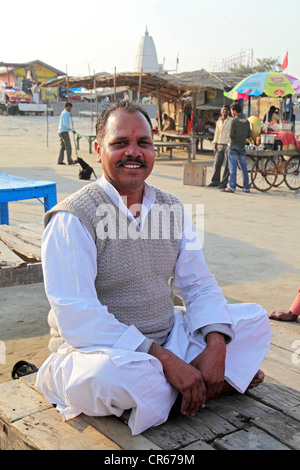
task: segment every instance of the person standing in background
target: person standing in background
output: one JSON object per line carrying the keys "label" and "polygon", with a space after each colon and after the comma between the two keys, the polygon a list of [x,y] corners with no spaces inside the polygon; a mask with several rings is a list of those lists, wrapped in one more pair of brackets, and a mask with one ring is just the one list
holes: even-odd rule
{"label": "person standing in background", "polygon": [[[230,135],[230,131],[232,122],[232,118],[230,116],[230,108],[228,105],[224,105],[221,110],[221,115],[217,122],[213,141],[214,147],[215,160],[214,165],[214,172],[209,187],[217,187],[220,189],[226,188],[228,181],[229,176],[228,159],[228,147]],[[225,168],[224,168],[222,180],[221,179],[221,168],[225,160]]]}
{"label": "person standing in background", "polygon": [[66,102],[64,107],[65,107],[60,116],[59,123],[58,132],[60,139],[60,144],[61,144],[58,162],[59,165],[65,165],[64,161],[64,153],[66,150],[67,156],[67,160],[69,165],[76,164],[72,159],[72,150],[71,143],[69,135],[69,131],[76,133],[70,126],[70,113],[72,108],[72,104],[70,102]]}
{"label": "person standing in background", "polygon": [[231,110],[233,118],[230,133],[230,145],[228,151],[229,173],[230,171],[228,188],[221,189],[223,192],[234,193],[236,188],[237,166],[237,161],[239,160],[243,176],[243,188],[244,192],[248,193],[250,192],[250,188],[247,165],[245,148],[246,140],[251,138],[251,129],[249,121],[242,113],[241,107],[239,103],[235,103],[231,106]]}

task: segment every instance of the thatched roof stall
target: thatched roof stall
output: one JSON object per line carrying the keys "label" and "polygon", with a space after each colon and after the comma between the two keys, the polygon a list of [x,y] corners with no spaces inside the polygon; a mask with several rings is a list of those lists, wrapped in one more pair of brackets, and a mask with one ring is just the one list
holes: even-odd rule
{"label": "thatched roof stall", "polygon": [[[103,88],[109,88],[126,87],[131,90],[138,92],[138,96],[142,95],[154,97],[157,99],[159,115],[159,134],[161,131],[161,103],[174,103],[175,107],[177,103],[191,96],[195,117],[196,113],[196,96],[209,90],[213,91],[217,90],[223,93],[224,89],[230,89],[245,76],[229,73],[211,73],[204,70],[194,72],[187,72],[179,74],[169,74],[165,72],[159,73],[122,73],[106,75],[96,75],[84,77],[70,77],[66,76],[55,79],[43,84],[42,87],[62,87],[67,89],[81,87],[89,90]],[[193,123],[192,132],[194,138],[194,125]],[[195,155],[195,150],[193,150],[193,158]]]}
{"label": "thatched roof stall", "polygon": [[76,77],[68,77],[66,76],[55,79],[43,84],[42,87],[50,87],[73,88],[82,87],[87,89],[123,87],[139,92],[145,96],[150,96],[157,97],[158,91],[159,90],[161,101],[177,101],[185,97],[194,93],[199,93],[205,90],[224,90],[225,87],[231,88],[243,78],[243,76],[229,73],[216,74],[210,73],[204,70],[193,72],[186,72],[181,74],[155,73],[122,73],[98,76]]}

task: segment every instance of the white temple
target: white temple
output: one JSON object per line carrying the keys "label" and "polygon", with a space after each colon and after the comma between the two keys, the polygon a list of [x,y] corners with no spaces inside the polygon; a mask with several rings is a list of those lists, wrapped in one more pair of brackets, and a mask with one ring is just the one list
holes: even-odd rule
{"label": "white temple", "polygon": [[162,71],[162,65],[158,63],[156,50],[155,45],[153,39],[149,34],[146,27],[145,35],[141,39],[138,48],[136,56],[135,67],[134,71],[137,72],[153,72],[153,73]]}

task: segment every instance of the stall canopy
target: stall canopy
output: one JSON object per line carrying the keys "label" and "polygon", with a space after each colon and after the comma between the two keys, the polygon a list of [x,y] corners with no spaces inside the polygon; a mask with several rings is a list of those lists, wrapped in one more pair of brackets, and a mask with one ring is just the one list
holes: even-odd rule
{"label": "stall canopy", "polygon": [[220,73],[216,74],[210,73],[204,70],[193,72],[187,72],[179,74],[157,73],[122,73],[97,76],[98,75],[83,77],[68,77],[66,76],[51,80],[41,86],[46,87],[56,87],[67,88],[82,87],[87,89],[104,88],[124,87],[139,92],[143,95],[157,97],[159,91],[161,101],[174,101],[182,99],[195,93],[200,93],[205,90],[224,90],[225,87],[232,87],[240,80],[245,77],[240,75],[228,73]]}

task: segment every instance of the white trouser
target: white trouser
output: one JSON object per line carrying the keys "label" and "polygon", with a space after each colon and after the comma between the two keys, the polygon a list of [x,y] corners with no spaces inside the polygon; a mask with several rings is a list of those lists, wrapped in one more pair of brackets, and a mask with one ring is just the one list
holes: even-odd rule
{"label": "white trouser", "polygon": [[[164,375],[160,361],[148,354],[122,349],[97,349],[93,348],[75,349],[65,343],[47,359],[38,372],[36,387],[50,403],[56,404],[64,420],[70,419],[81,413],[92,416],[105,416],[110,415],[121,416],[125,409],[132,409],[128,424],[134,436],[151,427],[161,424],[166,421],[179,392],[168,383]],[[225,379],[239,392],[244,393],[252,379],[257,372],[269,347],[271,338],[269,319],[265,310],[257,304],[234,304],[227,307],[232,320],[235,336],[227,346],[225,369]],[[175,306],[175,325],[164,346],[188,363],[204,350],[205,343],[201,332],[190,336],[185,320],[184,309]]]}

